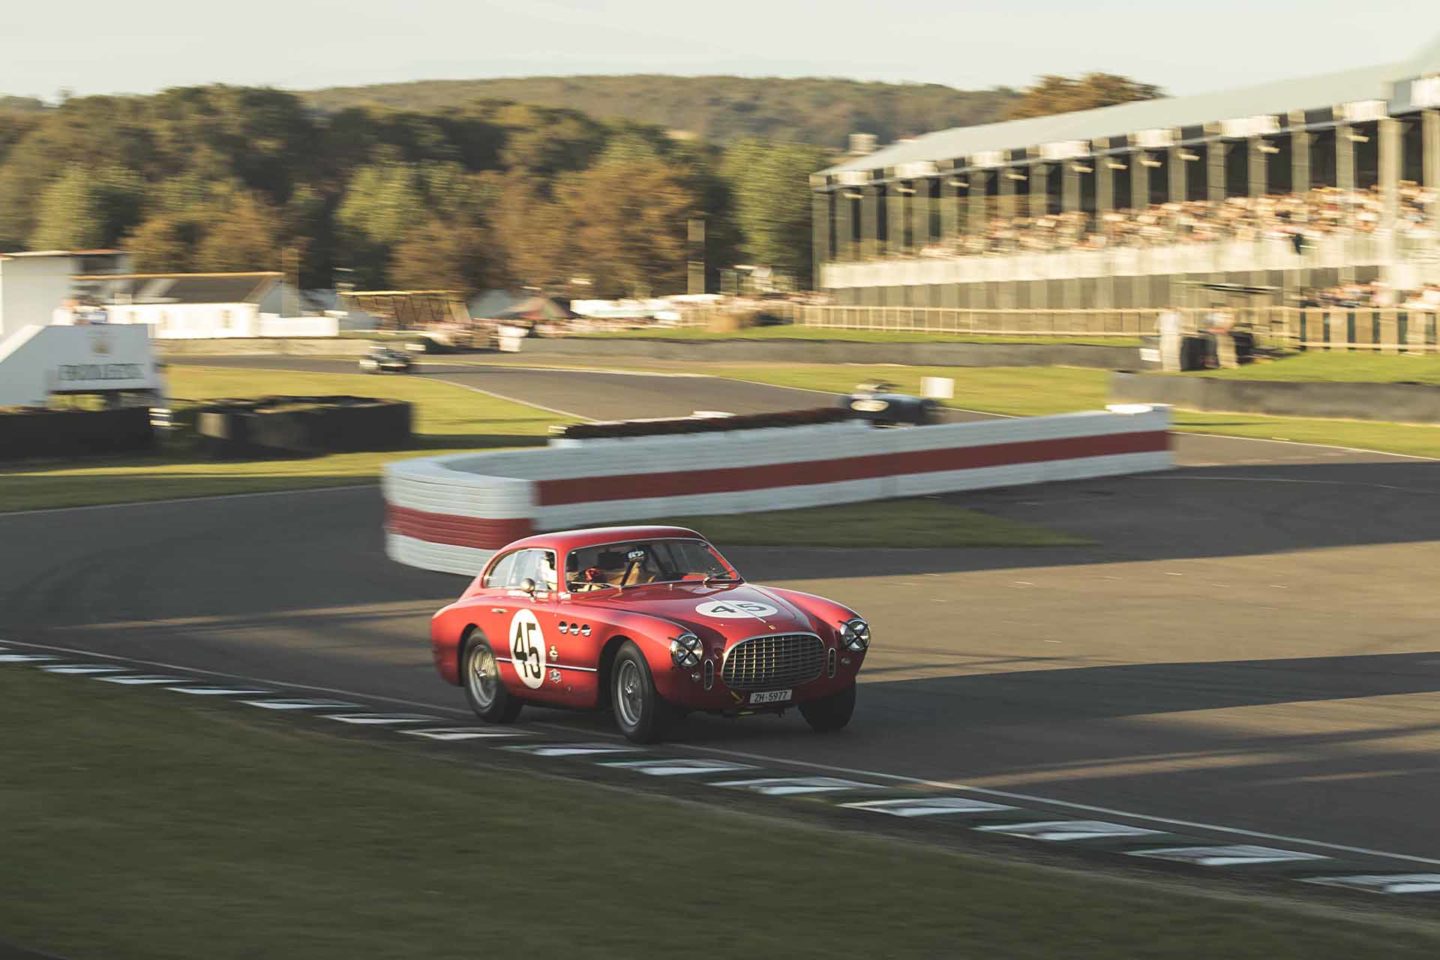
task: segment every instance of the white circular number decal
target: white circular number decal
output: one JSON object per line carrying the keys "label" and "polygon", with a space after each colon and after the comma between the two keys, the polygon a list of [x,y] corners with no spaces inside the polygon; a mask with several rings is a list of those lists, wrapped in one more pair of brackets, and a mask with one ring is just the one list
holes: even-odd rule
{"label": "white circular number decal", "polygon": [[514,614],[509,629],[512,665],[521,681],[528,687],[534,689],[541,687],[544,681],[547,663],[545,641],[539,622],[531,610],[521,609]]}
{"label": "white circular number decal", "polygon": [[766,604],[749,601],[712,601],[701,604],[696,607],[697,612],[705,616],[724,619],[752,618],[761,618],[778,614],[777,609]]}

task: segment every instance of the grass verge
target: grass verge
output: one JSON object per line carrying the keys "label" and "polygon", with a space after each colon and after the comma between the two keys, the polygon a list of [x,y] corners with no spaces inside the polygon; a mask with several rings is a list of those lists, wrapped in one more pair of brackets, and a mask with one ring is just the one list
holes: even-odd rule
{"label": "grass verge", "polygon": [[1432,354],[1383,354],[1315,351],[1311,350],[1268,363],[1255,363],[1232,369],[1199,371],[1183,375],[1241,380],[1333,382],[1369,382],[1384,383],[1407,382],[1440,385],[1440,357]]}
{"label": "grass verge", "polygon": [[1095,336],[995,335],[954,334],[922,331],[899,331],[809,327],[786,324],[751,328],[731,332],[713,331],[695,327],[646,329],[599,332],[575,335],[575,339],[647,339],[713,341],[760,341],[765,342],[794,340],[869,343],[971,343],[1116,346],[1139,347],[1141,338],[1124,336],[1106,337]]}
{"label": "grass verge", "polygon": [[1093,541],[1040,527],[959,508],[938,500],[922,498],[717,516],[680,517],[654,522],[694,528],[721,546],[794,546],[840,548],[889,548],[1041,547],[1085,545]]}
{"label": "grass verge", "polygon": [[310,395],[349,394],[413,402],[415,435],[412,446],[400,450],[241,461],[217,461],[201,457],[187,441],[170,439],[159,452],[143,456],[60,462],[36,462],[0,469],[0,512],[18,510],[254,492],[359,483],[375,479],[384,463],[406,457],[543,443],[550,424],[565,421],[553,414],[442,382],[413,378],[208,367],[176,364],[168,369],[169,388],[178,409],[220,397],[249,397],[276,394]]}
{"label": "grass verge", "polygon": [[1402,929],[1280,904],[1217,900],[1181,891],[931,850],[574,782],[442,761],[418,751],[328,736],[289,718],[262,717],[237,705],[184,703],[164,691],[115,689],[26,670],[0,670],[0,701],[7,717],[0,817],[0,932],[22,945],[75,957],[146,958],[304,957],[310,960],[473,957],[478,946],[504,955],[585,958],[669,956],[677,951],[750,956],[1003,956],[1013,958],[1432,958],[1440,943],[1427,928]]}

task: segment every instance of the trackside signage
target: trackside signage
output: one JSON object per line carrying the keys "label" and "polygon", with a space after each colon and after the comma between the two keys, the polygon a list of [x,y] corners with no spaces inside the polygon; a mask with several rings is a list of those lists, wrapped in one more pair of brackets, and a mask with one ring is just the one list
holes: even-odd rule
{"label": "trackside signage", "polygon": [[149,389],[154,387],[154,363],[147,330],[144,326],[94,325],[56,329],[71,335],[55,342],[62,349],[55,358],[51,380],[52,392],[89,392],[97,390]]}
{"label": "trackside signage", "polygon": [[24,327],[0,344],[0,406],[43,404],[49,395],[119,391],[163,391],[163,382],[153,355],[147,327],[140,325],[101,325],[69,326],[53,325]]}

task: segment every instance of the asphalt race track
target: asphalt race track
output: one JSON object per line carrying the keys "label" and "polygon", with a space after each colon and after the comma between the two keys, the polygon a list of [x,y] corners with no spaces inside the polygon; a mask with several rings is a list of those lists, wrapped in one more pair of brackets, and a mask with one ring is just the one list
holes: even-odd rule
{"label": "asphalt race track", "polygon": [[[833,551],[771,548],[726,550],[749,578],[836,596],[866,613],[876,632],[855,723],[840,736],[813,736],[797,716],[731,721],[691,717],[676,734],[689,748],[810,765],[806,769],[891,774],[967,785],[1120,818],[1161,818],[1406,855],[1417,871],[1440,867],[1440,654],[1434,586],[1440,574],[1440,463],[1285,443],[1188,436],[1177,441],[1183,467],[1173,473],[956,495],[957,504],[1089,535],[1094,547],[1020,550]],[[464,698],[433,675],[427,641],[428,616],[463,586],[459,578],[399,567],[382,554],[380,493],[369,487],[0,515],[0,637],[454,709]],[[504,368],[436,368],[432,376],[592,418],[658,416],[709,408],[744,412],[825,401],[816,394],[699,378]],[[610,735],[606,718],[530,710],[527,721],[574,727],[593,739]],[[202,362],[351,370],[351,363],[268,357]]]}

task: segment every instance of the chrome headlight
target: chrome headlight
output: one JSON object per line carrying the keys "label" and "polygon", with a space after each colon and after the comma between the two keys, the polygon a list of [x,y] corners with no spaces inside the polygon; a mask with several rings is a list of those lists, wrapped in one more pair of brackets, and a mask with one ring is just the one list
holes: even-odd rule
{"label": "chrome headlight", "polygon": [[840,634],[842,643],[847,650],[858,652],[867,650],[870,640],[870,628],[865,620],[858,618],[844,622],[841,626]]}
{"label": "chrome headlight", "polygon": [[676,666],[686,669],[691,669],[699,665],[703,652],[701,640],[694,633],[686,632],[671,640],[671,651],[672,659]]}

